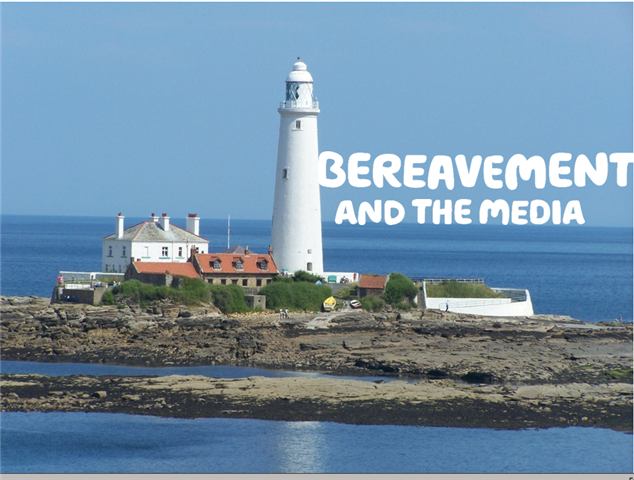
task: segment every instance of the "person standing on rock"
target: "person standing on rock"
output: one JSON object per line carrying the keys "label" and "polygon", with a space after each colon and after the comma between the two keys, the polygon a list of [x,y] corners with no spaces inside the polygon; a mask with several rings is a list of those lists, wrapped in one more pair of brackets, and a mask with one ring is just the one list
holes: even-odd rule
{"label": "person standing on rock", "polygon": [[288,313],[289,311],[287,307],[285,310],[285,318],[288,318]]}
{"label": "person standing on rock", "polygon": [[444,311],[448,312],[449,310],[449,304],[447,300],[446,305],[446,310]]}

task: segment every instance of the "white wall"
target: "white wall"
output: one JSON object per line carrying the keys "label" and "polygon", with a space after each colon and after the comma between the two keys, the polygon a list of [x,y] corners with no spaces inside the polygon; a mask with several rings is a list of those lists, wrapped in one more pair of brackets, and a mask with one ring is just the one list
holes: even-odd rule
{"label": "white wall", "polygon": [[529,291],[525,289],[526,300],[519,302],[512,302],[510,298],[489,299],[475,298],[451,298],[427,297],[425,288],[424,290],[426,308],[437,309],[445,312],[448,301],[450,312],[490,316],[530,316],[534,315],[532,303]]}
{"label": "white wall", "polygon": [[[124,273],[133,258],[148,262],[186,262],[189,256],[192,247],[198,248],[200,253],[207,253],[208,243],[166,242],[135,242],[115,240],[107,240],[103,241],[102,260],[102,271],[112,271]],[[163,247],[168,247],[168,253],[167,258],[163,256],[162,251]],[[113,246],[113,255],[108,257],[109,246]],[[126,248],[126,256],[122,255],[124,245]],[[179,257],[179,248],[182,248],[182,256]]]}
{"label": "white wall", "polygon": [[[106,272],[107,271],[111,272],[124,273],[130,263],[131,247],[131,241],[112,240],[108,240],[103,242],[102,257],[102,271]],[[108,255],[109,251],[109,247],[112,247],[112,256]],[[125,247],[125,255],[123,255],[123,247]]]}

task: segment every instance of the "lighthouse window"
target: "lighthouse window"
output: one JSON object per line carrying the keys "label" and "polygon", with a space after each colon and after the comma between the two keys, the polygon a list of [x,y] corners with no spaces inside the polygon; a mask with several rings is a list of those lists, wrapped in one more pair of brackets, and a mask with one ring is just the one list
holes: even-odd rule
{"label": "lighthouse window", "polygon": [[313,270],[313,266],[312,262],[308,262],[307,265],[307,271],[309,271],[309,272]]}
{"label": "lighthouse window", "polygon": [[288,179],[289,177],[289,170],[288,168],[284,168],[283,171],[283,179]]}
{"label": "lighthouse window", "polygon": [[287,83],[286,86],[286,99],[287,101],[291,100],[297,100],[299,97],[299,85],[300,84],[292,82],[294,83]]}
{"label": "lighthouse window", "polygon": [[301,129],[301,121],[297,120],[295,123],[295,128],[297,129]]}

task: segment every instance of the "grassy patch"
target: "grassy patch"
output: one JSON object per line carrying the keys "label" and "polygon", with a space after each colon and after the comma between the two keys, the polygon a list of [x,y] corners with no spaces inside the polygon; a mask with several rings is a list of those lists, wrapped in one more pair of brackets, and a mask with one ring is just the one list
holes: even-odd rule
{"label": "grassy patch", "polygon": [[326,285],[317,285],[311,282],[291,282],[279,281],[268,284],[260,290],[260,294],[266,296],[267,308],[275,310],[283,309],[287,308],[292,311],[321,311],[322,305],[325,300],[332,295],[332,290],[330,286]]}
{"label": "grassy patch", "polygon": [[455,282],[443,282],[439,283],[427,283],[425,287],[427,296],[433,298],[505,298],[505,296],[492,290],[490,287],[482,284],[474,284]]}
{"label": "grassy patch", "polygon": [[112,298],[104,296],[103,303],[109,302],[118,303],[122,308],[124,303],[129,304],[138,304],[144,308],[149,304],[163,300],[190,305],[195,305],[204,302],[211,302],[224,313],[242,313],[250,311],[244,299],[244,290],[236,285],[211,285],[200,279],[182,278],[180,288],[161,286],[142,283],[136,280],[129,280],[122,283],[112,290]]}
{"label": "grassy patch", "polygon": [[613,377],[632,380],[634,375],[634,371],[631,367],[626,369],[622,369],[610,370],[606,372],[609,375]]}

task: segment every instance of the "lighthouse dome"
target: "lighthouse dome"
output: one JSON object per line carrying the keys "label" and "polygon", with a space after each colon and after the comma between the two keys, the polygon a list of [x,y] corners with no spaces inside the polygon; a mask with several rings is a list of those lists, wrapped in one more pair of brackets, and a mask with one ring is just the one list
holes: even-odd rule
{"label": "lighthouse dome", "polygon": [[306,64],[299,59],[293,66],[293,71],[289,73],[287,77],[286,82],[291,82],[304,83],[308,82],[312,83],[313,79],[311,75],[307,70]]}

